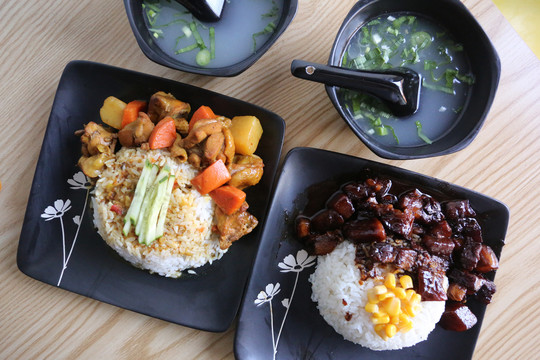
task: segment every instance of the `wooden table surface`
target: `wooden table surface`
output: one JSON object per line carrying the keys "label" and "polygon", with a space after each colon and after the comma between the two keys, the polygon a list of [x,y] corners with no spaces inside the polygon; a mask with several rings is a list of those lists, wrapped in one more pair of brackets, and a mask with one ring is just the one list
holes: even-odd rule
{"label": "wooden table surface", "polygon": [[64,67],[70,60],[85,59],[135,70],[199,86],[260,105],[282,116],[287,124],[283,155],[296,145],[322,148],[391,164],[449,181],[496,198],[509,206],[511,213],[510,225],[496,280],[498,291],[488,308],[474,355],[474,359],[538,359],[540,347],[535,335],[540,325],[539,253],[540,217],[537,209],[540,196],[540,62],[519,37],[490,0],[465,0],[465,4],[477,18],[493,41],[502,61],[502,76],[494,104],[480,133],[470,146],[455,154],[436,158],[408,161],[389,161],[377,157],[362,144],[340,118],[327,97],[323,85],[299,80],[290,75],[289,66],[294,57],[325,63],[339,24],[355,1],[300,0],[297,15],[290,27],[271,49],[250,69],[235,78],[215,78],[187,74],[160,66],[147,59],[139,49],[129,26],[121,1],[36,1],[3,0],[0,6],[2,35],[0,39],[0,183],[0,359],[60,358],[179,359],[233,359],[234,325],[225,333],[209,333],[186,328],[115,307],[47,285],[23,275],[16,266],[16,252],[30,187],[58,81]]}

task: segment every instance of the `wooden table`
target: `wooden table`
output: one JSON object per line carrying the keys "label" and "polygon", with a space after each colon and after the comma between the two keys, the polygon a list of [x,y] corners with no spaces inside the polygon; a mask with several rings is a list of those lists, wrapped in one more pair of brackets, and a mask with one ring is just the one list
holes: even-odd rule
{"label": "wooden table", "polygon": [[193,330],[118,308],[41,283],[22,274],[16,267],[16,251],[30,188],[44,132],[61,72],[70,60],[85,59],[136,70],[196,85],[257,104],[275,112],[286,120],[287,126],[283,155],[295,146],[318,147],[392,164],[449,181],[499,199],[511,208],[511,221],[496,280],[499,290],[488,308],[475,352],[475,359],[530,359],[538,357],[540,346],[535,337],[540,326],[540,289],[539,285],[540,217],[537,209],[540,196],[540,89],[540,63],[490,0],[465,0],[465,4],[478,19],[494,43],[502,62],[502,76],[494,104],[482,130],[470,146],[458,153],[437,158],[409,161],[388,161],[377,157],[362,144],[340,118],[327,97],[322,85],[299,80],[290,76],[289,65],[294,57],[325,63],[339,24],[355,1],[300,0],[297,16],[289,28],[268,53],[246,72],[234,78],[213,78],[182,73],[155,64],[146,58],[139,49],[131,32],[121,1],[31,1],[3,0],[0,9],[2,17],[2,36],[0,40],[0,127],[2,131],[0,138],[0,210],[0,358],[18,359],[43,358],[151,358],[214,359],[233,358],[234,325],[225,333],[210,333]]}

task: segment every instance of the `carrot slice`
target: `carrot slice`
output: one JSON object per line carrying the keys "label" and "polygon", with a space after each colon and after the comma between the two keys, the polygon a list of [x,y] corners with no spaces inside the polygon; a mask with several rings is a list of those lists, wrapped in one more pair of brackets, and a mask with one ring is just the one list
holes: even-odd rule
{"label": "carrot slice", "polygon": [[222,160],[218,160],[209,166],[203,171],[191,180],[192,185],[202,194],[204,195],[216,189],[230,180],[231,176],[227,168]]}
{"label": "carrot slice", "polygon": [[230,215],[237,211],[241,207],[244,202],[246,197],[246,193],[239,189],[235,187],[228,185],[224,185],[208,193],[225,214]]}
{"label": "carrot slice", "polygon": [[197,121],[201,120],[210,119],[214,119],[217,117],[216,116],[210,107],[206,106],[203,105],[196,110],[192,116],[190,121],[189,124],[189,130],[190,132]]}
{"label": "carrot slice", "polygon": [[146,102],[144,101],[139,100],[135,100],[130,102],[129,102],[124,109],[123,112],[121,128],[134,121],[137,119],[139,112],[144,111],[146,107]]}
{"label": "carrot slice", "polygon": [[150,149],[158,149],[170,147],[174,142],[176,138],[176,129],[174,121],[171,117],[166,117],[158,122],[152,131],[149,138],[149,145]]}

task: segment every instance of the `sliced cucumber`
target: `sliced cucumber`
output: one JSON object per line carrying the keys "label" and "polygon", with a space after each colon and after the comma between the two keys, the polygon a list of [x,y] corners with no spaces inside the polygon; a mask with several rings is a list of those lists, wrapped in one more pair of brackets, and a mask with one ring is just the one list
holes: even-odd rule
{"label": "sliced cucumber", "polygon": [[164,226],[168,209],[172,194],[172,189],[174,185],[175,181],[175,175],[170,175],[168,179],[167,184],[165,195],[165,199],[161,206],[159,213],[158,221],[157,225],[156,234],[156,238],[160,238],[164,233]]}
{"label": "sliced cucumber", "polygon": [[149,246],[156,238],[156,231],[159,213],[162,205],[166,198],[166,192],[168,180],[170,173],[170,168],[166,165],[160,172],[153,186],[151,203],[150,204],[144,220],[145,222],[143,227],[141,230],[141,234],[139,241]]}
{"label": "sliced cucumber", "polygon": [[[151,202],[152,194],[152,189],[157,182],[157,174],[160,168],[156,165],[153,165],[151,173],[148,180],[145,193],[138,216],[136,222],[135,234],[139,236],[143,224],[142,223],[146,216],[149,206]],[[138,242],[141,242],[140,238]]]}
{"label": "sliced cucumber", "polygon": [[133,199],[129,208],[124,218],[124,222],[123,233],[126,237],[131,228],[131,224],[135,224],[139,214],[143,199],[147,189],[147,183],[151,173],[152,168],[152,164],[147,160],[146,160],[142,171],[139,179],[137,183]]}

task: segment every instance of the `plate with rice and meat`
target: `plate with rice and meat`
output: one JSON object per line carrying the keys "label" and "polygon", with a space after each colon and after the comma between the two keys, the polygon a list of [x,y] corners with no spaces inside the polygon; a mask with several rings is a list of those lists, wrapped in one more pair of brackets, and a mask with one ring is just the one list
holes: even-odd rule
{"label": "plate with rice and meat", "polygon": [[157,77],[85,61],[73,61],[66,66],[57,90],[34,179],[19,243],[17,263],[21,271],[38,280],[114,305],[186,326],[209,331],[225,331],[236,315],[258,243],[283,142],[284,122],[279,116],[257,106],[200,88]]}
{"label": "plate with rice and meat", "polygon": [[509,214],[506,205],[484,195],[440,180],[388,165],[318,149],[295,148],[287,155],[277,184],[251,277],[242,305],[235,341],[235,354],[238,359],[287,359],[291,358],[334,359],[364,358],[369,359],[419,358],[456,359],[471,359],[487,305],[497,299],[494,278],[507,230]]}

